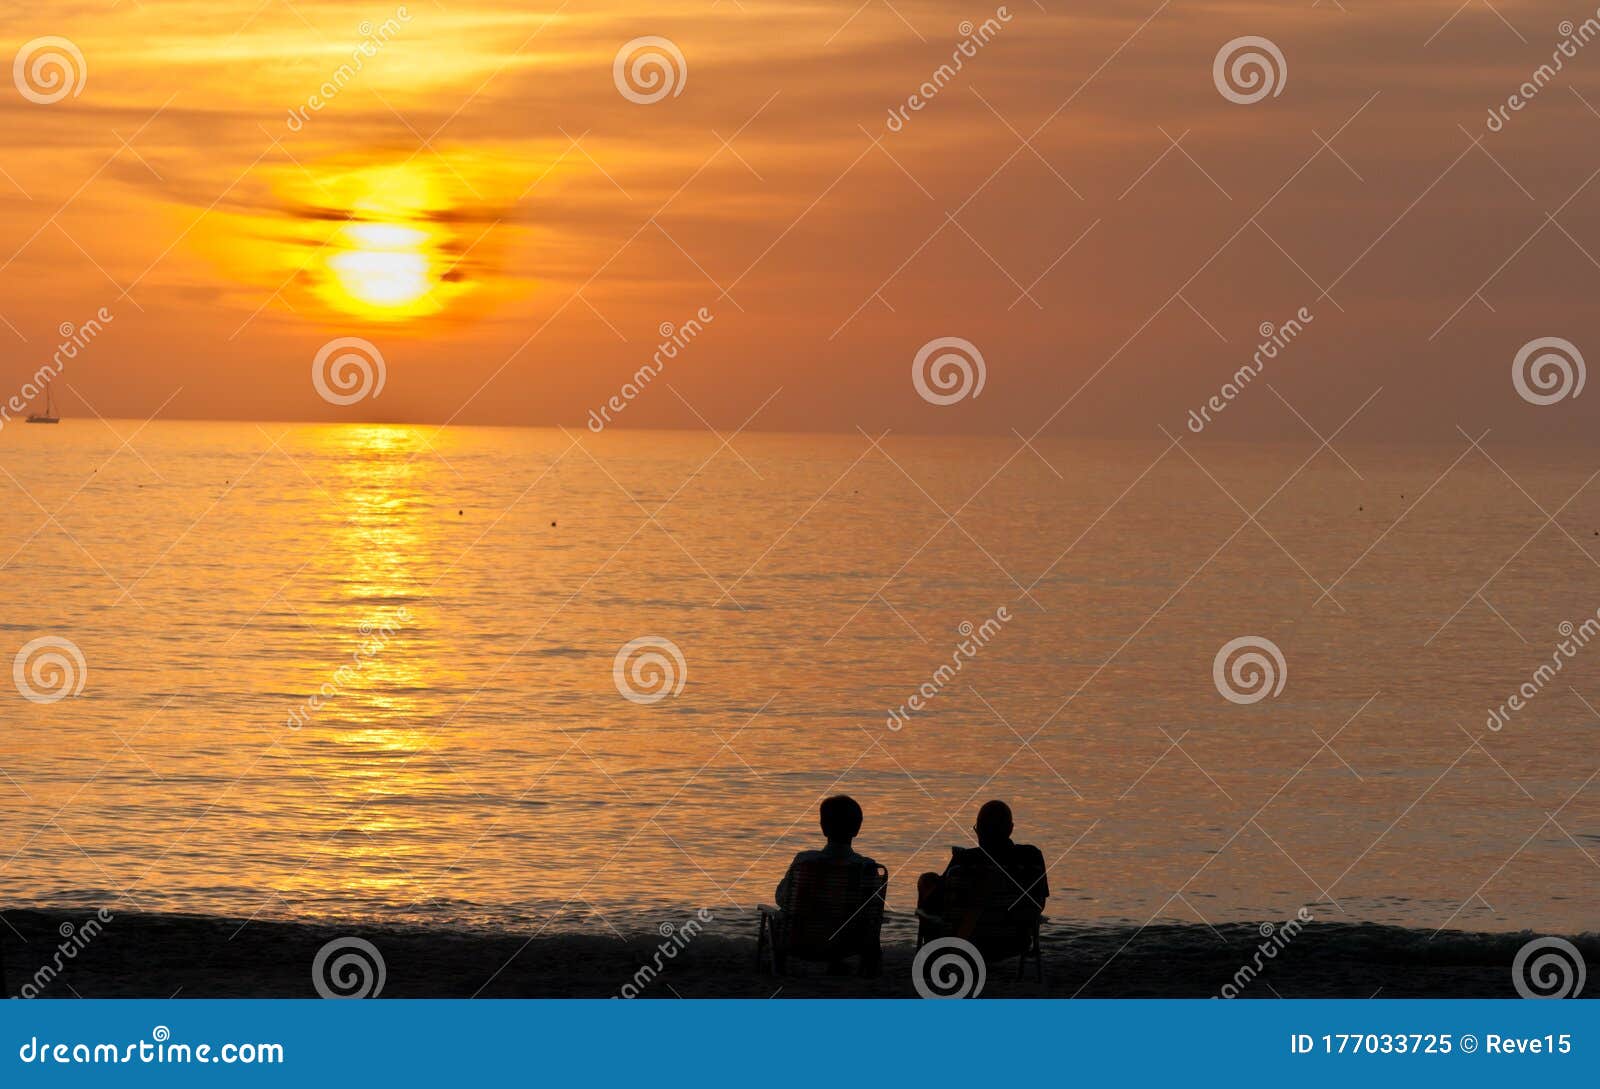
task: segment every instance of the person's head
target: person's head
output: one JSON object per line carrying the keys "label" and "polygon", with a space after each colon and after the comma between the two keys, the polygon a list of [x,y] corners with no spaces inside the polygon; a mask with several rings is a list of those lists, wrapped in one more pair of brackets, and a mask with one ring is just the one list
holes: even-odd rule
{"label": "person's head", "polygon": [[1004,843],[1010,839],[1014,827],[1012,811],[1004,801],[992,800],[985,803],[979,810],[974,827],[974,832],[981,845]]}
{"label": "person's head", "polygon": [[820,823],[822,832],[829,842],[849,844],[859,832],[863,821],[863,812],[859,804],[852,798],[846,795],[836,795],[824,799],[820,806]]}

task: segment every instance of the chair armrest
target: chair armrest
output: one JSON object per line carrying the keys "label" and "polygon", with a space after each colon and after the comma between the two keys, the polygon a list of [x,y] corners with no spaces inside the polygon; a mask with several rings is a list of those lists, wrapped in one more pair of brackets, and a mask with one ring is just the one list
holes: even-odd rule
{"label": "chair armrest", "polygon": [[782,915],[782,909],[776,906],[766,905],[761,905],[757,908],[761,916],[768,917],[776,917]]}
{"label": "chair armrest", "polygon": [[940,923],[944,922],[943,917],[930,911],[920,908],[915,910],[915,915],[918,919],[926,921]]}

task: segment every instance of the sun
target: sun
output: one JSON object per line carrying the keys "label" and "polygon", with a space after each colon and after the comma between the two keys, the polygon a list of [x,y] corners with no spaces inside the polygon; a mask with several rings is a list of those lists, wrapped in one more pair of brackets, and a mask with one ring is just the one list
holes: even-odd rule
{"label": "sun", "polygon": [[318,181],[318,197],[345,216],[327,243],[318,293],[333,308],[373,320],[396,320],[431,314],[441,309],[444,266],[441,236],[434,218],[445,203],[436,175],[412,162],[395,164],[370,164],[347,170],[333,171]]}
{"label": "sun", "polygon": [[326,299],[338,308],[375,318],[402,318],[437,312],[441,302],[433,296],[440,283],[435,254],[430,251],[428,232],[408,225],[381,223],[349,223],[339,231],[338,242],[325,261],[331,276],[323,287]]}
{"label": "sun", "polygon": [[472,319],[535,289],[537,277],[508,265],[507,248],[529,242],[516,204],[527,187],[528,163],[503,153],[444,149],[425,157],[369,148],[323,159],[307,156],[265,171],[256,191],[241,198],[241,211],[218,211],[196,235],[196,243],[223,269],[262,292],[247,302],[252,314],[270,304],[319,322],[365,322],[434,328],[433,318],[454,323]]}

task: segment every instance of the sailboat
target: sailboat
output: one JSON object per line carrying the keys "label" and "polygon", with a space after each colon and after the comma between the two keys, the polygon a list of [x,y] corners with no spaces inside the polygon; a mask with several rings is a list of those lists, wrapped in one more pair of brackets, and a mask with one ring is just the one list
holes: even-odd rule
{"label": "sailboat", "polygon": [[45,383],[46,403],[44,414],[35,413],[31,414],[26,418],[26,422],[32,424],[59,424],[59,418],[56,414],[53,405],[53,399],[51,395],[49,382]]}

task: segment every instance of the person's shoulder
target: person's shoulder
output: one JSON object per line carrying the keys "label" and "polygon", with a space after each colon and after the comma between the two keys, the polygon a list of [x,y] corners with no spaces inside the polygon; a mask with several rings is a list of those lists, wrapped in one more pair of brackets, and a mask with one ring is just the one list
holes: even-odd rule
{"label": "person's shoulder", "polygon": [[1044,857],[1042,851],[1037,846],[1030,844],[1017,844],[1014,849],[1014,854],[1017,859],[1025,863],[1035,863],[1042,868],[1044,864]]}

